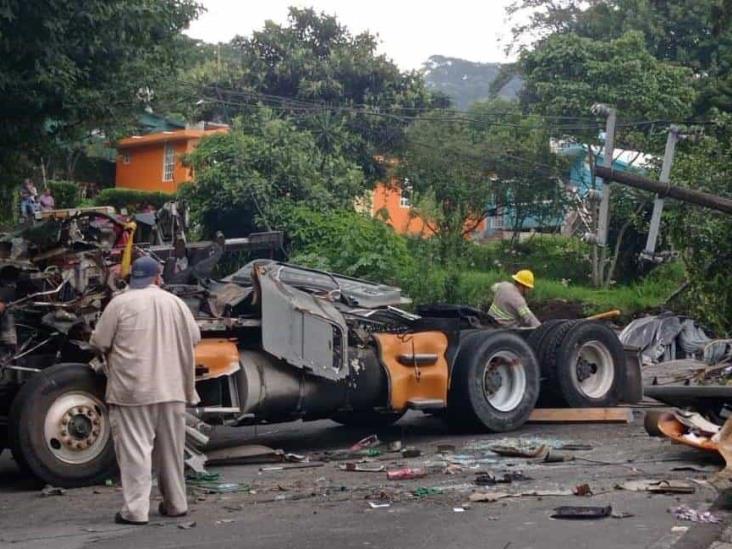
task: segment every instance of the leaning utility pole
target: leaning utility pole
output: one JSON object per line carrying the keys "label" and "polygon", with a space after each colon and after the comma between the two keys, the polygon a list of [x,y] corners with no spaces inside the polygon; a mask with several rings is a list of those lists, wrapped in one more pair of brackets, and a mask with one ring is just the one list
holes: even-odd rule
{"label": "leaning utility pole", "polygon": [[[641,255],[643,259],[654,260],[656,256],[655,251],[665,199],[662,194],[656,194],[652,214],[647,241],[645,248]],[[675,146],[680,137],[680,132],[678,126],[673,125],[669,128],[661,172],[659,178],[659,182],[668,184],[675,151]]]}
{"label": "leaning utility pole", "polygon": [[596,176],[601,177],[607,181],[613,181],[621,184],[655,193],[662,197],[666,197],[708,208],[732,215],[732,198],[725,197],[682,187],[674,186],[669,183],[664,183],[626,172],[617,171],[603,166],[596,166],[595,171]]}

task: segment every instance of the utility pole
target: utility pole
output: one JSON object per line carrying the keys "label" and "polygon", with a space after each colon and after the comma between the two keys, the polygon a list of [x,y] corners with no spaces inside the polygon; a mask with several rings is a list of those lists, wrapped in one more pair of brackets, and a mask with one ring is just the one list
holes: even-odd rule
{"label": "utility pole", "polygon": [[[655,260],[655,250],[660,227],[661,217],[664,205],[664,195],[656,194],[652,214],[647,241],[644,251],[640,255],[642,259]],[[661,172],[659,178],[659,183],[668,184],[675,151],[676,144],[680,138],[680,130],[678,126],[673,125],[669,128]]]}
{"label": "utility pole", "polygon": [[656,193],[661,196],[675,199],[732,215],[732,198],[725,197],[683,187],[674,186],[669,183],[663,183],[630,173],[617,171],[603,166],[596,166],[595,171],[596,175],[608,181],[612,181],[639,189]]}
{"label": "utility pole", "polygon": [[[602,104],[596,104],[592,106],[592,112],[596,115],[606,115],[606,132],[603,153],[603,166],[611,170],[612,168],[614,149],[615,129],[617,116],[617,112],[615,108]],[[604,248],[607,244],[609,220],[610,192],[610,182],[603,178],[602,195],[599,210],[597,234],[596,244]]]}

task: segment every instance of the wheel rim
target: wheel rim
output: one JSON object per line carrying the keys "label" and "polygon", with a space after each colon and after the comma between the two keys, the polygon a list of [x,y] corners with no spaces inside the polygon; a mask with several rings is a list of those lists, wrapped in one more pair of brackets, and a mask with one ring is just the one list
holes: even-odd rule
{"label": "wheel rim", "polygon": [[49,408],[44,423],[44,435],[47,447],[56,458],[63,462],[71,464],[80,464],[93,460],[102,453],[109,439],[110,431],[106,406],[93,395],[83,392],[73,392],[64,394],[57,398]]}
{"label": "wheel rim", "polygon": [[612,357],[606,346],[599,341],[593,340],[580,345],[574,356],[572,372],[575,384],[587,397],[595,399],[603,398],[612,387],[615,376],[614,365]]}
{"label": "wheel rim", "polygon": [[493,354],[486,363],[483,376],[483,392],[488,403],[497,410],[503,412],[510,412],[519,406],[523,399],[527,386],[525,369],[517,354],[509,351],[500,351]]}

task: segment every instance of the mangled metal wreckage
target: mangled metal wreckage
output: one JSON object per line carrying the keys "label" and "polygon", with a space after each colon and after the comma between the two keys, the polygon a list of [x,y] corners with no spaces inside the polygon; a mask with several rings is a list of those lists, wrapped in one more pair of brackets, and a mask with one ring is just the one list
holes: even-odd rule
{"label": "mangled metal wreckage", "polygon": [[[444,415],[453,424],[499,431],[515,429],[527,420],[539,396],[540,368],[526,335],[488,327],[458,306],[430,307],[417,316],[398,308],[407,301],[399,289],[268,260],[255,260],[223,279],[211,279],[213,267],[227,245],[224,241],[196,245],[202,258],[189,267],[189,276],[177,276],[166,288],[188,303],[204,335],[196,351],[196,378],[201,404],[189,410],[189,420],[234,425],[329,418],[346,425],[377,426],[395,422],[409,409]],[[12,235],[0,241],[0,276],[9,314],[4,316],[5,329],[17,335],[18,346],[5,344],[0,375],[0,446],[10,447],[18,464],[46,482],[57,486],[76,486],[103,481],[114,472],[115,462],[104,398],[104,377],[89,368],[96,358],[87,341],[101,310],[123,284],[120,271],[131,253],[130,239],[119,249],[119,226],[107,219],[77,216],[32,235]],[[270,236],[250,236],[249,247],[277,241]],[[141,247],[140,252],[160,257],[171,251]],[[604,388],[608,395],[623,385],[616,383]],[[588,332],[597,348],[596,332]]]}

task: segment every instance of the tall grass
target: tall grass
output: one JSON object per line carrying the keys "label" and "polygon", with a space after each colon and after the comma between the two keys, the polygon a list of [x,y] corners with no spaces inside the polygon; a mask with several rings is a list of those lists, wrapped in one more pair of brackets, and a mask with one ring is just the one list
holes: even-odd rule
{"label": "tall grass", "polygon": [[[583,285],[568,283],[558,280],[538,277],[534,291],[530,294],[529,303],[539,303],[556,300],[581,303],[587,315],[614,309],[620,309],[624,316],[631,316],[639,312],[659,308],[683,280],[683,266],[677,262],[659,267],[646,277],[630,285],[613,287],[606,289],[596,289]],[[493,296],[491,286],[496,282],[510,279],[510,273],[499,270],[478,271],[474,270],[455,271],[451,272],[439,267],[424,268],[415,278],[404,281],[403,286],[407,293],[414,298],[416,304],[441,301],[466,304],[485,309],[489,306]]]}

